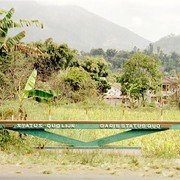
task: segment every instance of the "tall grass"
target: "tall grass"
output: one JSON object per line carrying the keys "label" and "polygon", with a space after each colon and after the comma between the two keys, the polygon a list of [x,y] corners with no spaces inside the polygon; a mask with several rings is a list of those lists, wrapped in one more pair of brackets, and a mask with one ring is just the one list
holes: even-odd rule
{"label": "tall grass", "polygon": [[[98,103],[96,104],[86,105],[80,104],[60,105],[52,107],[52,119],[57,119],[67,120],[71,119],[76,120],[107,120],[121,120],[125,118],[125,120],[161,120],[161,109],[152,108],[128,109],[124,109],[120,106],[113,107],[102,103]],[[123,141],[111,144],[114,146],[141,146],[144,157],[152,157],[175,158],[180,157],[180,141],[179,130],[169,130],[167,131],[153,134],[133,139]],[[23,152],[27,153],[31,147],[43,145],[48,146],[60,146],[60,144],[46,140],[39,139],[34,137],[29,136],[25,137],[25,141],[12,139],[5,144],[7,145],[0,149],[12,152],[14,151]],[[50,130],[55,133],[64,135],[78,139],[84,141],[90,141],[106,136],[112,135],[118,133],[123,130]],[[44,104],[39,104],[33,101],[26,101],[25,104],[25,109],[28,115],[28,119],[33,120],[43,120],[48,119],[48,115],[47,111],[48,107]],[[163,110],[163,118],[166,120],[180,120],[180,112],[178,109],[165,107]],[[14,113],[18,107],[18,103],[15,101],[8,101],[4,103],[3,109],[13,109]],[[123,109],[125,112],[125,117],[123,117]]]}
{"label": "tall grass", "polygon": [[[121,106],[112,106],[102,103],[94,103],[85,105],[80,103],[79,104],[75,104],[61,105],[52,106],[52,120],[71,120],[69,119],[78,120],[124,120],[122,119],[129,120],[161,120],[161,111],[163,110],[163,119],[166,120],[180,120],[180,112],[177,108],[173,107],[165,107],[162,109],[159,108],[149,107],[134,109],[125,108]],[[47,120],[48,118],[48,106],[45,104],[41,104],[34,101],[26,101],[24,105],[26,113],[27,113],[27,119],[32,120]],[[16,114],[18,107],[18,102],[16,101],[6,101],[4,104],[3,109],[4,111],[8,110],[10,111],[14,110],[16,116]],[[9,117],[5,117],[7,118],[11,118],[10,115]]]}

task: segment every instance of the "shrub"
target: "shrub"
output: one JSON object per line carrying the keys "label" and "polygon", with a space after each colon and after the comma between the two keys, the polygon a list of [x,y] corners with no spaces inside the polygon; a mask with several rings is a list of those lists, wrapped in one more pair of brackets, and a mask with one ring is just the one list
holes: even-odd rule
{"label": "shrub", "polygon": [[85,99],[89,97],[93,97],[97,96],[97,84],[91,77],[83,68],[79,67],[73,67],[63,71],[59,71],[59,73],[58,74],[54,74],[49,81],[50,87],[57,91],[60,91],[61,93],[61,98],[66,98],[74,102],[84,101]]}
{"label": "shrub", "polygon": [[42,81],[46,81],[54,72],[59,72],[57,71],[62,70],[72,66],[73,62],[73,59],[76,53],[76,51],[69,48],[67,44],[63,44],[59,45],[54,42],[53,41],[52,39],[48,39],[44,42],[45,43],[40,45],[44,47],[44,50],[42,47],[38,47],[47,55],[43,57],[40,57],[34,64],[34,68],[37,69],[38,73],[42,80]]}
{"label": "shrub", "polygon": [[108,77],[110,72],[109,69],[109,65],[104,58],[100,57],[92,57],[87,56],[83,57],[80,64],[83,69],[88,72],[91,76],[91,78],[97,82],[99,94],[100,92],[101,94],[107,92],[108,89],[110,89],[110,85],[107,80],[107,76]]}

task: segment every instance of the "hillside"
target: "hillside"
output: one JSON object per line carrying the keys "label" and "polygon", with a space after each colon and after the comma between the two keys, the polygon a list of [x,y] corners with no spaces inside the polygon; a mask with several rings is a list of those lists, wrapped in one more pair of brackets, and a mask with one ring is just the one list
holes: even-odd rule
{"label": "hillside", "polygon": [[19,2],[11,1],[6,1],[2,0],[0,7],[8,9],[15,6],[16,12],[16,17],[21,18],[26,18],[30,19],[35,18],[41,20],[46,28],[42,30],[35,28],[31,28],[27,30],[27,36],[25,40],[29,41],[33,41],[41,39],[45,39],[51,37],[56,41],[60,43],[64,42],[68,43],[71,47],[79,50],[88,51],[93,48],[97,48],[100,47],[105,49],[109,48],[113,48],[127,50],[131,50],[135,46],[141,49],[145,48],[149,43],[149,41],[141,37],[128,29],[115,24],[99,16],[89,12],[77,6],[44,6],[35,2],[31,1],[23,1]]}
{"label": "hillside", "polygon": [[180,35],[174,36],[175,35],[170,35],[162,38],[158,41],[154,43],[154,49],[157,49],[158,45],[165,53],[170,53],[175,51],[175,52],[180,54]]}

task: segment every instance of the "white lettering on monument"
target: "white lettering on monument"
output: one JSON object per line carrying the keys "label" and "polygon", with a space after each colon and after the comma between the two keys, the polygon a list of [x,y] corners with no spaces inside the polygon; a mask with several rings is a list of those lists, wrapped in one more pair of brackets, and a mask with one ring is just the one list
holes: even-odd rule
{"label": "white lettering on monument", "polygon": [[[81,125],[79,123],[79,126],[76,126],[76,124],[16,124],[14,127],[14,129],[77,129],[81,129]],[[162,128],[160,124],[97,124],[97,128],[102,129],[160,129]],[[89,128],[90,125],[85,125]],[[84,127],[83,125],[82,128]]]}
{"label": "white lettering on monument", "polygon": [[75,124],[18,124],[14,126],[14,128],[19,129],[46,129],[44,128],[53,129],[73,129],[75,128]]}
{"label": "white lettering on monument", "polygon": [[99,125],[100,129],[161,129],[161,125],[159,124],[101,124]]}

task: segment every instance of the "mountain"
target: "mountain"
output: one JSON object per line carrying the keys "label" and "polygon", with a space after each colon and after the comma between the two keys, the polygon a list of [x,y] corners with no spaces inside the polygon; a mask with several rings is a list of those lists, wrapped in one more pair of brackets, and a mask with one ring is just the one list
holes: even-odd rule
{"label": "mountain", "polygon": [[158,41],[154,43],[154,49],[158,49],[156,48],[159,47],[166,53],[168,53],[175,52],[180,54],[180,35],[174,36],[176,35],[169,35],[167,36],[162,38]]}
{"label": "mountain", "polygon": [[4,0],[0,2],[0,8],[10,9],[12,7],[16,9],[15,17],[20,18],[35,19],[39,19],[44,24],[45,28],[41,30],[37,28],[28,28],[27,31],[26,41],[32,41],[43,40],[52,37],[56,42],[61,43],[68,43],[71,47],[79,50],[88,51],[93,48],[104,48],[102,49],[113,48],[127,50],[132,50],[134,46],[135,46],[141,49],[145,48],[150,42],[126,28],[122,27],[111,22],[78,6],[49,6],[43,5],[33,1],[14,1]]}

